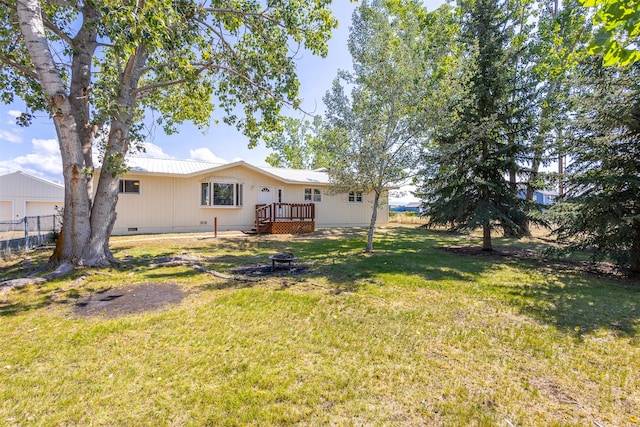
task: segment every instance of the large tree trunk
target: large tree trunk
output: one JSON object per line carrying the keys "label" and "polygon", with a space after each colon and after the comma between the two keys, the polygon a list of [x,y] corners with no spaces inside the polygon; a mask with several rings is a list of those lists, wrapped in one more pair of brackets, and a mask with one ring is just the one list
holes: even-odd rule
{"label": "large tree trunk", "polygon": [[121,76],[119,96],[117,100],[118,106],[117,112],[111,119],[110,131],[91,213],[91,236],[86,247],[82,263],[86,265],[103,266],[116,262],[109,248],[109,239],[115,223],[116,217],[115,207],[118,199],[118,183],[121,172],[125,166],[125,160],[128,153],[130,140],[130,124],[133,120],[135,112],[135,100],[133,92],[138,85],[142,70],[147,58],[147,54],[145,48],[141,46],[131,55]]}
{"label": "large tree trunk", "polygon": [[55,261],[76,263],[82,256],[85,244],[90,238],[90,223],[89,218],[91,203],[87,189],[87,181],[84,171],[84,160],[72,105],[64,83],[58,71],[46,38],[39,0],[22,0],[17,3],[17,13],[21,30],[32,62],[35,68],[38,79],[48,101],[60,146],[65,186],[65,206],[61,241],[62,247],[53,254],[59,258]]}
{"label": "large tree trunk", "polygon": [[[96,128],[90,121],[89,103],[87,98],[91,80],[91,61],[96,45],[96,29],[94,25],[99,13],[89,5],[83,6],[83,26],[73,41],[75,50],[72,65],[71,87],[69,93],[58,71],[45,35],[39,0],[22,0],[17,3],[17,13],[30,57],[35,67],[38,80],[49,103],[60,147],[65,185],[65,205],[61,235],[58,246],[51,257],[54,262],[90,266],[105,266],[115,261],[109,250],[109,237],[115,221],[114,207],[118,191],[118,174],[113,174],[108,165],[101,175],[95,199],[92,204],[93,162],[91,151]],[[122,76],[121,96],[118,100],[123,115],[112,119],[116,126],[111,133],[105,159],[115,156],[123,161],[128,150],[129,124],[133,116],[134,101],[130,92],[138,85],[140,64],[147,60],[143,49],[139,49],[129,62]]]}
{"label": "large tree trunk", "polygon": [[87,191],[90,199],[93,198],[93,176],[94,166],[92,152],[97,126],[91,122],[90,104],[89,100],[92,75],[92,61],[97,45],[97,32],[100,15],[90,2],[83,2],[81,9],[84,23],[72,41],[75,52],[72,58],[70,92],[70,102],[72,106],[72,113],[76,122],[77,130],[81,146],[86,174]]}
{"label": "large tree trunk", "polygon": [[492,251],[493,249],[492,244],[491,231],[491,227],[488,225],[484,225],[483,228],[483,239],[482,250],[485,251]]}
{"label": "large tree trunk", "polygon": [[375,226],[377,219],[377,214],[379,203],[380,196],[380,192],[376,191],[375,194],[372,214],[369,227],[366,248],[365,253],[373,253],[373,241]]}

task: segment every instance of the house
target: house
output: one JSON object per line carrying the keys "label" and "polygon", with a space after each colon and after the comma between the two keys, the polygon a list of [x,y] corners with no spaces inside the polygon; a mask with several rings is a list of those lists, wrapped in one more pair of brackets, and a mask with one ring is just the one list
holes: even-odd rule
{"label": "house", "polygon": [[534,193],[534,199],[538,203],[542,205],[551,205],[555,203],[558,197],[558,191],[542,190],[536,190]]}
{"label": "house", "polygon": [[[533,196],[533,200],[539,204],[547,206],[555,203],[559,195],[558,191],[548,190],[541,190],[539,189],[534,191]],[[526,190],[522,184],[522,189],[519,191],[518,196],[523,199],[526,197]]]}
{"label": "house", "polygon": [[402,205],[394,206],[391,210],[394,212],[411,212],[418,213],[422,211],[422,202],[410,202]]}
{"label": "house", "polygon": [[[120,192],[116,209],[117,217],[112,234],[187,232],[205,232],[230,230],[278,233],[290,233],[311,231],[316,228],[335,227],[368,226],[372,212],[373,192],[366,194],[356,191],[338,194],[330,191],[328,174],[321,170],[298,170],[255,166],[243,161],[221,164],[184,160],[143,158],[131,157],[128,161],[129,171],[120,178]],[[379,206],[377,224],[386,224],[388,220],[387,205]]]}
{"label": "house", "polygon": [[0,176],[0,221],[13,221],[20,220],[26,217],[46,216],[58,214],[57,209],[63,206],[64,202],[64,186],[60,184],[45,180],[19,171]]}

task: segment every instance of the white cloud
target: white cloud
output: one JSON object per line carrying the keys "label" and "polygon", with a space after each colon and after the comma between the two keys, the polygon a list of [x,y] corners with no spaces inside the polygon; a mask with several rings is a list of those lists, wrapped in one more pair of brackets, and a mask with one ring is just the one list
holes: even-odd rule
{"label": "white cloud", "polygon": [[56,139],[32,139],[32,152],[6,161],[0,161],[0,175],[17,171],[21,171],[36,176],[49,179],[60,179],[62,172],[62,165],[58,142]]}
{"label": "white cloud", "polygon": [[17,144],[22,143],[22,139],[17,133],[12,131],[8,131],[0,129],[0,140],[4,140],[11,143],[15,143]]}
{"label": "white cloud", "polygon": [[7,113],[11,118],[5,122],[12,129],[0,129],[0,139],[12,143],[19,144],[23,142],[22,138],[20,135],[21,130],[16,124],[16,118],[22,113],[17,110],[9,110]]}
{"label": "white cloud", "polygon": [[172,157],[164,152],[162,148],[159,146],[150,142],[144,142],[143,144],[145,151],[143,152],[132,154],[133,156],[138,157],[144,157],[162,159],[171,159]]}
{"label": "white cloud", "polygon": [[190,159],[214,163],[228,163],[228,161],[217,156],[208,148],[202,147],[203,148],[198,148],[194,150],[190,150]]}

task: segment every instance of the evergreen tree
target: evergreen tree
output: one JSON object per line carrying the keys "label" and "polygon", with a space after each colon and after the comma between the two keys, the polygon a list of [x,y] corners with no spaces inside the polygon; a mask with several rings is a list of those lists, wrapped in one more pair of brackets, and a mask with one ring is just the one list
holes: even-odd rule
{"label": "evergreen tree", "polygon": [[459,5],[461,43],[466,52],[457,72],[460,90],[450,100],[450,113],[436,124],[433,134],[433,144],[425,153],[426,165],[422,195],[430,225],[448,225],[454,230],[483,228],[483,250],[492,250],[491,232],[497,228],[508,229],[520,234],[526,221],[526,201],[518,197],[518,189],[505,177],[519,170],[519,162],[525,148],[518,138],[513,138],[513,132],[518,132],[512,119],[514,113],[509,107],[513,75],[506,52],[511,36],[512,22],[505,2],[488,0],[464,0]]}
{"label": "evergreen tree", "polygon": [[582,68],[576,91],[576,119],[571,131],[567,150],[572,163],[568,168],[568,188],[566,200],[555,207],[554,212],[560,215],[558,234],[561,241],[570,243],[570,249],[595,248],[595,258],[609,256],[635,273],[640,273],[640,63],[623,69],[602,67],[602,58],[594,58]]}

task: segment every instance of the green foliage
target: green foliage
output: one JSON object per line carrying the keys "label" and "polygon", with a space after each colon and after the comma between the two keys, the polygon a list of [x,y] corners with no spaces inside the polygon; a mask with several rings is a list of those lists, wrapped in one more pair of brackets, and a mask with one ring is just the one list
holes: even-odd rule
{"label": "green foliage", "polygon": [[425,26],[425,13],[417,2],[406,2],[401,9],[394,9],[381,1],[363,2],[354,15],[349,42],[349,48],[353,58],[354,73],[340,72],[324,99],[327,108],[324,141],[332,161],[329,171],[333,181],[340,187],[373,190],[379,193],[390,184],[401,182],[415,164],[417,143],[423,139],[423,87],[425,71],[424,58],[415,54],[423,32],[428,30]]}
{"label": "green foliage", "polygon": [[[136,109],[134,122],[140,122],[147,111],[159,112],[157,121],[170,134],[178,125],[188,119],[203,128],[207,127],[216,108],[222,109],[224,120],[242,130],[253,146],[261,135],[278,130],[278,114],[283,103],[297,106],[298,82],[291,48],[294,43],[318,55],[326,55],[330,32],[337,24],[329,9],[330,0],[315,0],[298,4],[287,1],[272,1],[267,8],[258,0],[233,0],[217,1],[207,5],[193,0],[140,2],[124,2],[108,0],[95,5],[44,4],[43,13],[52,45],[59,58],[58,69],[69,84],[73,71],[71,67],[73,55],[90,55],[96,71],[91,71],[91,86],[88,94],[92,109],[91,122],[99,126],[108,125],[117,117],[126,116],[125,110]],[[0,90],[3,102],[12,102],[15,96],[23,100],[30,111],[46,110],[48,106],[32,73],[30,61],[21,40],[13,11],[5,7],[0,13],[0,43],[3,52],[0,56]],[[96,51],[89,51],[74,38],[79,27],[89,33],[93,32],[100,45]],[[137,74],[140,83],[127,88],[126,82]],[[133,127],[132,140],[143,139],[143,135]],[[134,101],[123,104],[128,97]]]}
{"label": "green foliage", "polygon": [[566,200],[555,209],[559,215],[559,225],[558,234],[561,240],[569,242],[574,249],[592,248],[595,256],[601,258],[607,256],[640,273],[640,107],[638,100],[640,95],[640,68],[637,64],[623,69],[603,69],[601,59],[594,58],[584,64],[582,73],[576,85],[580,90],[576,92],[576,119],[572,127],[568,152],[573,162],[569,169],[569,188]]}
{"label": "green foliage", "polygon": [[580,0],[585,7],[595,7],[594,24],[596,25],[597,31],[589,47],[589,52],[593,54],[604,53],[604,66],[616,65],[623,66],[635,63],[640,60],[640,16],[640,2],[636,0]]}
{"label": "green foliage", "polygon": [[460,49],[468,53],[457,66],[457,90],[447,99],[449,114],[434,122],[433,145],[425,147],[422,198],[427,201],[425,216],[429,217],[429,226],[445,225],[454,230],[467,230],[482,227],[485,231],[484,248],[491,249],[490,230],[497,228],[507,229],[519,235],[526,233],[527,213],[530,207],[525,201],[519,198],[516,184],[505,179],[510,172],[518,171],[526,149],[523,139],[517,136],[521,130],[517,121],[516,93],[511,91],[519,74],[512,68],[517,61],[511,61],[508,48],[513,41],[514,16],[506,4],[488,1],[460,2],[457,14],[460,24]]}
{"label": "green foliage", "polygon": [[422,5],[418,2],[409,1],[400,6],[396,3],[389,6],[383,1],[375,0],[371,2],[363,2],[354,14],[348,46],[353,59],[354,73],[340,72],[324,98],[327,109],[323,142],[331,162],[329,173],[334,186],[339,190],[375,191],[375,198],[367,247],[369,253],[372,249],[372,241],[379,199],[384,196],[385,189],[403,182],[415,167],[419,144],[424,138],[426,112],[423,93],[427,88],[422,84],[430,79],[430,70],[422,50],[423,32],[433,30],[428,27]]}
{"label": "green foliage", "polygon": [[315,116],[312,123],[306,120],[304,121],[291,118],[285,118],[283,125],[283,132],[275,134],[270,138],[265,141],[265,146],[276,151],[270,154],[266,159],[267,163],[274,167],[282,167],[298,169],[315,169],[328,167],[331,163],[328,152],[323,148],[322,137],[322,120],[321,116]]}

